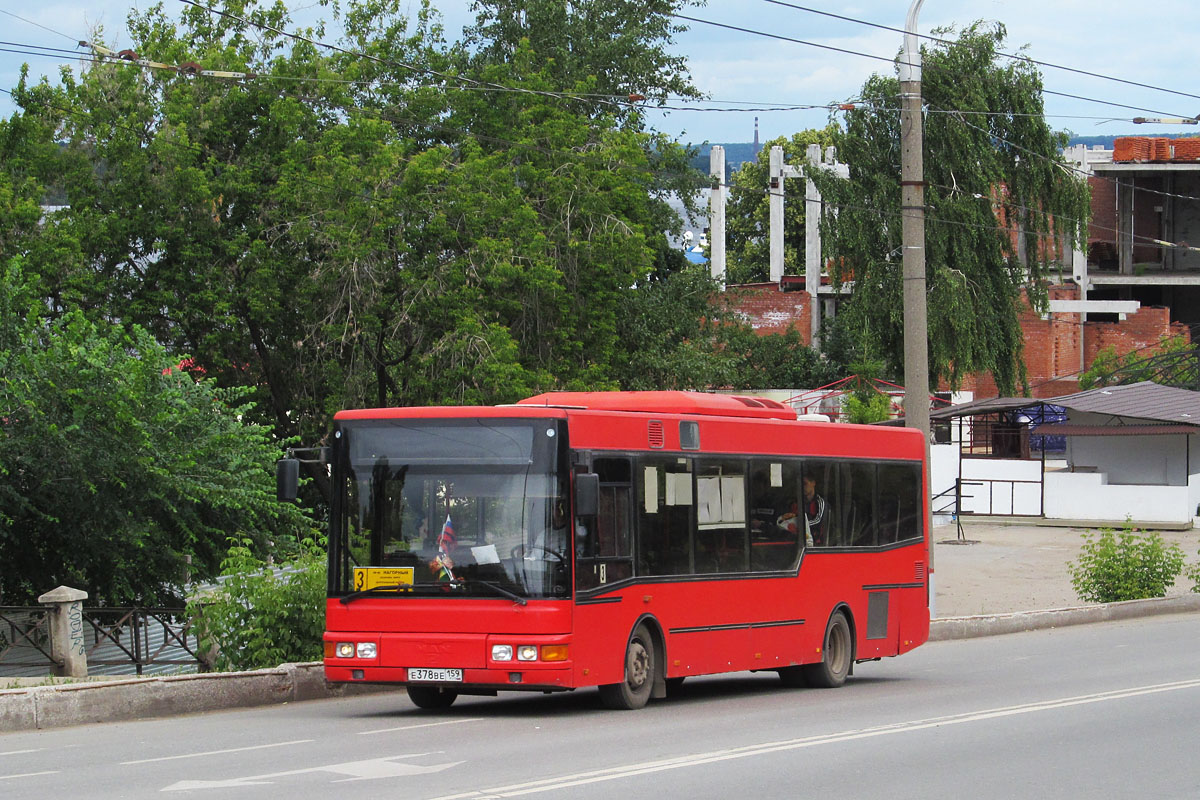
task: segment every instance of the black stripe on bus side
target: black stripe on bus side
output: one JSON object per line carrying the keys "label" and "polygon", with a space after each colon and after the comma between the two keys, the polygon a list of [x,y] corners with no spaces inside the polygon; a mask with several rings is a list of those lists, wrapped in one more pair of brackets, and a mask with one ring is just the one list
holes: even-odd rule
{"label": "black stripe on bus side", "polygon": [[672,628],[667,632],[673,634],[707,632],[750,629],[799,625],[805,624],[805,619],[783,620],[749,623],[736,623],[720,625],[688,627]]}
{"label": "black stripe on bus side", "polygon": [[614,597],[601,597],[580,599],[576,601],[576,605],[595,605],[602,604],[619,603],[623,602],[623,598],[619,595]]}
{"label": "black stripe on bus side", "polygon": [[863,585],[862,590],[867,591],[893,589],[920,588],[925,588],[925,582],[914,582],[912,583],[900,583],[872,585]]}
{"label": "black stripe on bus side", "polygon": [[799,568],[770,571],[754,572],[710,573],[662,576],[641,576],[624,579],[579,592],[576,599],[577,604],[593,598],[598,595],[606,595],[613,592],[638,586],[668,583],[683,583],[718,580],[722,581],[791,578],[798,577]]}
{"label": "black stripe on bus side", "polygon": [[779,627],[799,625],[804,625],[807,620],[800,618],[802,619],[788,620],[768,621],[766,622],[754,623],[750,626],[753,628],[760,628]]}
{"label": "black stripe on bus side", "polygon": [[815,546],[806,548],[805,555],[817,555],[829,553],[872,553],[883,552],[922,544],[924,540],[920,537],[912,537],[906,539],[881,545],[861,546]]}

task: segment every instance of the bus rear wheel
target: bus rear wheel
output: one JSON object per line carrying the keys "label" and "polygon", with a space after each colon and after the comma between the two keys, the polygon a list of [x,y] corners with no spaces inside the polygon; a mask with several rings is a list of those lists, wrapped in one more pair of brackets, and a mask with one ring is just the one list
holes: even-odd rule
{"label": "bus rear wheel", "polygon": [[849,672],[853,657],[853,644],[848,621],[842,612],[838,611],[830,618],[825,635],[821,663],[803,665],[803,677],[809,686],[824,688],[836,688],[843,685]]}
{"label": "bus rear wheel", "polygon": [[455,691],[443,689],[437,686],[415,685],[410,684],[406,687],[409,698],[418,708],[433,710],[447,708],[453,704],[459,694]]}
{"label": "bus rear wheel", "polygon": [[601,685],[599,689],[602,702],[608,708],[622,710],[640,709],[646,705],[652,692],[656,667],[656,656],[654,644],[648,629],[643,625],[638,625],[628,643],[624,664],[624,679],[621,683]]}

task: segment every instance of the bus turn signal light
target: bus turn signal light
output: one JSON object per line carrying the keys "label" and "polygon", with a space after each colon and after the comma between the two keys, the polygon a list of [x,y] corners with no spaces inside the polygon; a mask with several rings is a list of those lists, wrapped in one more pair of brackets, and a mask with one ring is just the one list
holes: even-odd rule
{"label": "bus turn signal light", "polygon": [[543,661],[551,662],[564,661],[568,659],[568,645],[546,645],[541,648],[541,656]]}

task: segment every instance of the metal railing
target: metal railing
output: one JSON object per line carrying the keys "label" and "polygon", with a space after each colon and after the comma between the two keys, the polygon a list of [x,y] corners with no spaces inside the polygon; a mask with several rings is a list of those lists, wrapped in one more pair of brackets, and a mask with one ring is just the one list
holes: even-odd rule
{"label": "metal railing", "polygon": [[50,651],[48,616],[48,609],[44,607],[30,607],[0,606],[0,667],[26,668],[35,667],[44,670],[55,663]]}
{"label": "metal railing", "polygon": [[[83,615],[86,656],[89,675],[115,675],[172,673],[208,670],[208,665],[191,618],[185,609],[149,608],[84,608]],[[0,611],[0,677],[41,677],[59,666],[52,655],[49,639],[49,608],[42,606],[27,607],[1,606]]]}
{"label": "metal railing", "polygon": [[124,667],[132,664],[138,676],[148,667],[207,667],[200,651],[200,644],[190,617],[184,609],[144,608],[84,608],[84,619],[90,629],[94,644],[87,650],[89,669],[94,675],[99,673],[90,667]]}

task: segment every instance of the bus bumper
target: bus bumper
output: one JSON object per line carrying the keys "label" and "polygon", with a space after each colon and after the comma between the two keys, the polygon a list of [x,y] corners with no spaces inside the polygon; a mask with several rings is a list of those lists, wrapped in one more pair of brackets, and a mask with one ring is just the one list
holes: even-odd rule
{"label": "bus bumper", "polygon": [[[500,690],[564,690],[574,688],[571,666],[550,668],[542,666],[534,667],[515,663],[509,668],[462,669],[462,682],[413,681],[414,684],[437,685],[451,690],[459,685],[473,689],[486,688]],[[344,659],[338,659],[336,663],[325,660],[325,677],[329,682],[350,683],[378,683],[405,684],[409,683],[407,668],[347,664]]]}

